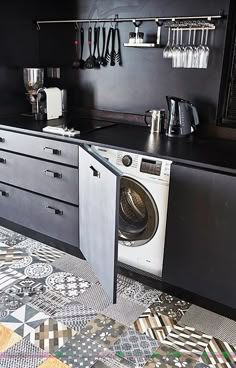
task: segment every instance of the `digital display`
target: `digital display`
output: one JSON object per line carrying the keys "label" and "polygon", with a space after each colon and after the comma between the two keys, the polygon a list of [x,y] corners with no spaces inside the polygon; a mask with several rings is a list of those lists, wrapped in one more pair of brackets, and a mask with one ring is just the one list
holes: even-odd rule
{"label": "digital display", "polygon": [[160,176],[161,173],[162,163],[161,161],[153,160],[143,159],[141,163],[141,166],[140,171],[144,173],[150,174],[158,176]]}

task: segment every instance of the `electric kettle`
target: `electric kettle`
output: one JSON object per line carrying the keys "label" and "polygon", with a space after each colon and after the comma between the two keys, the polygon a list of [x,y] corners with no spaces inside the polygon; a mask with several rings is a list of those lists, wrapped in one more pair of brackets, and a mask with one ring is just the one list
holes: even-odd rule
{"label": "electric kettle", "polygon": [[170,137],[184,137],[189,135],[196,130],[197,125],[199,124],[199,120],[198,113],[196,107],[191,104],[190,102],[180,98],[174,97],[166,96],[169,113],[169,116],[167,124],[166,135]]}

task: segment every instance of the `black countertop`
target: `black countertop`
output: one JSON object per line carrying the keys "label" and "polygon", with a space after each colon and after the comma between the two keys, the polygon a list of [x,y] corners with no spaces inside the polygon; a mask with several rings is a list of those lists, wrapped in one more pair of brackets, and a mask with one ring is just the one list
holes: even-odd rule
{"label": "black countertop", "polygon": [[[0,118],[0,129],[11,130],[28,134],[53,138],[77,144],[82,143],[101,145],[112,148],[117,148],[128,152],[130,151],[142,154],[171,160],[177,163],[190,165],[193,166],[236,174],[236,141],[214,139],[205,139],[194,136],[186,138],[169,138],[163,135],[154,134],[150,135],[148,127],[126,124],[122,123],[118,124],[104,121],[87,119],[79,119],[74,117],[70,117],[54,120],[47,123],[43,122],[38,122],[31,118],[26,116],[14,116],[10,117]],[[66,125],[82,131],[79,137],[71,138],[54,135],[41,131],[47,125]]]}

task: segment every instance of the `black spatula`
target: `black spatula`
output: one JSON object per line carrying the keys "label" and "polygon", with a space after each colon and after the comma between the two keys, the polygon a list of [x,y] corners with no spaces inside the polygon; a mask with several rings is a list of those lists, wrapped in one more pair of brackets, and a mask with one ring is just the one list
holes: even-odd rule
{"label": "black spatula", "polygon": [[92,27],[89,27],[88,33],[88,37],[89,53],[90,55],[89,56],[85,62],[85,68],[88,69],[93,69],[95,65],[95,63],[94,59],[92,55]]}

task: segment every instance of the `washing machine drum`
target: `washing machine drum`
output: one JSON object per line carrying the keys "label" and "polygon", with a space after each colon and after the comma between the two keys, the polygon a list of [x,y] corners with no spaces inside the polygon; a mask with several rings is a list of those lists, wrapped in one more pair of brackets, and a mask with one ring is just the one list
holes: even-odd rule
{"label": "washing machine drum", "polygon": [[120,197],[119,220],[119,240],[126,241],[129,246],[140,246],[148,242],[155,234],[157,230],[159,222],[159,216],[157,207],[151,195],[145,187],[140,183],[132,178],[126,177],[121,177]]}

